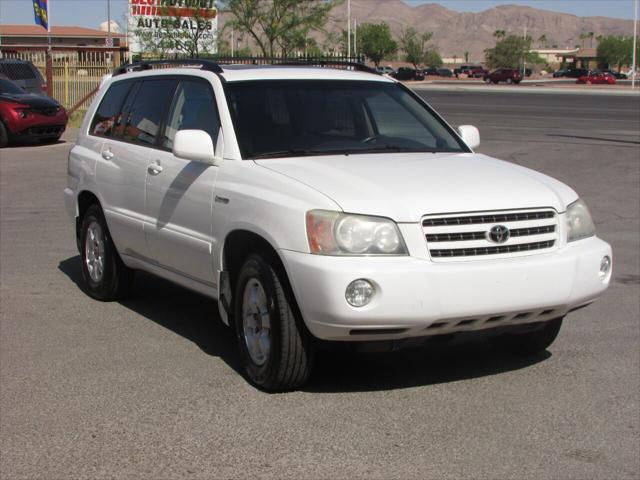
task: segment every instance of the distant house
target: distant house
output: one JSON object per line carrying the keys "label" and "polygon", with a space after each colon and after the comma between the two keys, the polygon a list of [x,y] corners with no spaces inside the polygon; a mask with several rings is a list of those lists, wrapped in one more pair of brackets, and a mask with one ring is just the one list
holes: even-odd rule
{"label": "distant house", "polygon": [[[107,32],[97,29],[72,26],[53,26],[51,33],[51,44],[55,55],[72,56],[80,60],[89,55],[94,58],[98,56],[120,59],[128,50],[126,35],[113,32],[111,36],[111,45]],[[49,33],[39,25],[0,25],[0,55],[7,56],[27,51],[47,50]]]}
{"label": "distant house", "polygon": [[580,48],[574,53],[566,56],[567,62],[572,62],[579,68],[585,68],[589,69],[594,68],[598,68],[597,52],[597,48]]}
{"label": "distant house", "polygon": [[535,53],[549,64],[554,65],[566,63],[568,57],[573,55],[580,50],[577,48],[567,48],[563,49],[557,48],[541,48],[539,49],[534,49],[530,50],[531,53]]}

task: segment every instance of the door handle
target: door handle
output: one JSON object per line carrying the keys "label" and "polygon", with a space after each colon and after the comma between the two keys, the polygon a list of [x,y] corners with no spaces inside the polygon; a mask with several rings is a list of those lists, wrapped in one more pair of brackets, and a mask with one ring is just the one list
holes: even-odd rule
{"label": "door handle", "polygon": [[148,166],[148,172],[153,175],[157,175],[163,171],[163,168],[158,160]]}
{"label": "door handle", "polygon": [[111,150],[103,150],[102,153],[102,157],[106,160],[112,160],[114,157],[113,151],[112,153]]}

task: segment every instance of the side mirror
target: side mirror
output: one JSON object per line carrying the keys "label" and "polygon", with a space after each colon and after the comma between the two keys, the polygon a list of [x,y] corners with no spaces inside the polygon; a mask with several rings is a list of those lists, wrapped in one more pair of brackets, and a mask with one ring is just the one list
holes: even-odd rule
{"label": "side mirror", "polygon": [[205,163],[212,165],[217,165],[217,160],[214,154],[214,148],[212,140],[209,134],[202,130],[181,130],[176,133],[174,140],[172,152],[175,156],[183,159]]}
{"label": "side mirror", "polygon": [[480,145],[480,135],[478,130],[475,126],[469,125],[462,125],[458,127],[458,132],[463,141],[466,143],[469,148],[474,149]]}

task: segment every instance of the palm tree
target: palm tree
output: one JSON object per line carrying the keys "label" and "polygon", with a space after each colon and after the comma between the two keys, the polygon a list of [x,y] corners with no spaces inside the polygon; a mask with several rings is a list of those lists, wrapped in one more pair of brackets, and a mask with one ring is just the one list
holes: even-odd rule
{"label": "palm tree", "polygon": [[590,39],[590,48],[593,48],[593,44],[594,32],[590,32],[589,31],[588,36]]}
{"label": "palm tree", "polygon": [[540,47],[546,47],[547,45],[548,39],[545,33],[543,33],[538,39],[538,40]]}
{"label": "palm tree", "polygon": [[588,39],[588,34],[584,33],[581,33],[579,36],[579,37],[581,41],[581,48],[584,49],[584,41],[587,37]]}
{"label": "palm tree", "polygon": [[504,30],[495,30],[493,34],[493,35],[496,39],[497,42],[504,38],[506,35],[506,31]]}
{"label": "palm tree", "polygon": [[469,52],[467,51],[464,52],[465,63],[468,63],[469,61]]}

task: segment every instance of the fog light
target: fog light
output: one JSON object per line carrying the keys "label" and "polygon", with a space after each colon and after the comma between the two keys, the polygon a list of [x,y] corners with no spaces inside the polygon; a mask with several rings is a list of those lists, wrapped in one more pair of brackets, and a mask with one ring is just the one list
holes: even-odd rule
{"label": "fog light", "polygon": [[368,281],[361,278],[350,283],[346,289],[345,296],[346,299],[349,304],[355,307],[362,307],[368,304],[372,299],[375,292],[375,287]]}
{"label": "fog light", "polygon": [[599,274],[601,278],[605,278],[609,272],[611,268],[611,260],[609,256],[604,256],[601,261]]}

